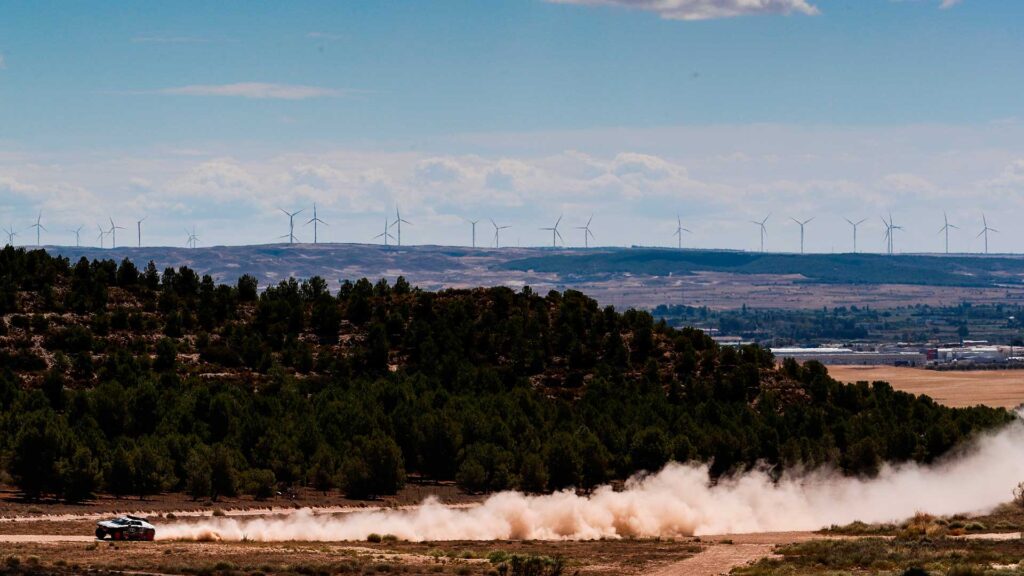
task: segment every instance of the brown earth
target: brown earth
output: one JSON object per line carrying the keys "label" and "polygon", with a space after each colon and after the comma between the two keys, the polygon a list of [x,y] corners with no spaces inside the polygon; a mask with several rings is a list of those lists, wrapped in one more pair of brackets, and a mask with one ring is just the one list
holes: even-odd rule
{"label": "brown earth", "polygon": [[1014,370],[935,371],[917,368],[882,366],[828,366],[831,377],[843,382],[871,381],[886,381],[897,389],[916,394],[926,394],[938,402],[953,407],[963,407],[981,404],[996,407],[1014,408],[1024,403],[1024,370]]}

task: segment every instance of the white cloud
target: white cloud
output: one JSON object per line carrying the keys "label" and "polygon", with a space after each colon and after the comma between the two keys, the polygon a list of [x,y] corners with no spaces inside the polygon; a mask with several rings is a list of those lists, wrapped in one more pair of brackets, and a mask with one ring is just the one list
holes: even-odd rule
{"label": "white cloud", "polygon": [[301,100],[341,96],[346,92],[340,90],[304,85],[296,85],[251,82],[240,83],[209,85],[189,85],[158,90],[156,93],[174,95],[237,97],[252,99]]}
{"label": "white cloud", "polygon": [[682,20],[704,20],[762,14],[785,14],[798,13],[808,15],[815,15],[819,13],[818,9],[806,0],[546,0],[555,3],[586,5],[616,6],[653,12],[665,19]]}
{"label": "white cloud", "polygon": [[1024,189],[1024,159],[1019,159],[1008,164],[1003,170],[999,176],[987,182],[988,187],[999,189],[1008,189],[1012,190],[1019,189]]}
{"label": "white cloud", "polygon": [[183,35],[139,35],[132,38],[130,42],[137,43],[170,44],[202,44],[211,43],[213,40],[207,38]]}
{"label": "white cloud", "polygon": [[[412,222],[409,242],[455,243],[468,241],[459,218],[492,218],[516,226],[507,238],[527,245],[551,242],[535,229],[564,211],[568,227],[579,225],[593,212],[602,244],[670,244],[676,210],[694,232],[687,245],[704,247],[755,248],[758,237],[747,221],[771,213],[770,249],[798,249],[798,232],[788,217],[818,217],[808,230],[808,251],[845,249],[849,241],[844,217],[869,219],[864,228],[864,247],[882,248],[879,216],[890,211],[906,229],[900,249],[937,250],[943,210],[959,224],[976,221],[982,209],[1002,223],[1003,242],[1024,242],[1024,233],[1004,224],[1024,216],[1024,125],[1012,123],[997,125],[845,128],[794,126],[712,126],[481,136],[472,146],[465,138],[439,141],[423,152],[341,149],[276,153],[253,147],[209,144],[193,149],[160,148],[145,153],[71,152],[36,153],[0,150],[0,198],[0,223],[26,227],[41,206],[54,231],[52,241],[74,240],[58,231],[104,222],[108,217],[127,222],[148,214],[146,237],[152,242],[181,243],[182,227],[197,224],[205,244],[269,242],[288,231],[276,208],[297,209],[318,205],[319,215],[332,225],[320,238],[332,241],[367,241],[378,233],[384,213],[393,214],[396,201]],[[486,154],[462,153],[458,150],[488,150]]]}
{"label": "white cloud", "polygon": [[947,9],[961,3],[962,0],[942,0],[940,7],[942,9]]}

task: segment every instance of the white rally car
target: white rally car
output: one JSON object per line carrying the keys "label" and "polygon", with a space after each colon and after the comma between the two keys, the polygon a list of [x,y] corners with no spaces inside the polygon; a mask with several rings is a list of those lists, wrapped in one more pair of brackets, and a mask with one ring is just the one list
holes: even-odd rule
{"label": "white rally car", "polygon": [[144,519],[128,515],[112,519],[98,522],[95,534],[97,539],[102,540],[108,536],[113,540],[135,540],[152,541],[155,536],[155,527]]}

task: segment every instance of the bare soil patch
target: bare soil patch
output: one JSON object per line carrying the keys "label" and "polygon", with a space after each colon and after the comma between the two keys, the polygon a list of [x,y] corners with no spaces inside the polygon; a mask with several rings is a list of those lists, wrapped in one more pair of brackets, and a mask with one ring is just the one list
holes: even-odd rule
{"label": "bare soil patch", "polygon": [[965,407],[981,404],[996,407],[1012,408],[1024,403],[1024,370],[996,370],[940,371],[917,368],[882,366],[828,366],[831,377],[843,382],[871,381],[886,381],[896,389],[916,394],[925,394],[942,404],[953,407]]}

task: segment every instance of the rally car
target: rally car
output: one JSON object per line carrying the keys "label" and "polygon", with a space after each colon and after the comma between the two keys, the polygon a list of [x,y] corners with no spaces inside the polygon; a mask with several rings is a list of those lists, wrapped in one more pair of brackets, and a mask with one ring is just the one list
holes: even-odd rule
{"label": "rally car", "polygon": [[98,522],[95,534],[97,539],[102,540],[108,536],[113,540],[137,540],[152,541],[155,536],[155,527],[144,519],[133,516],[127,515],[112,519]]}

